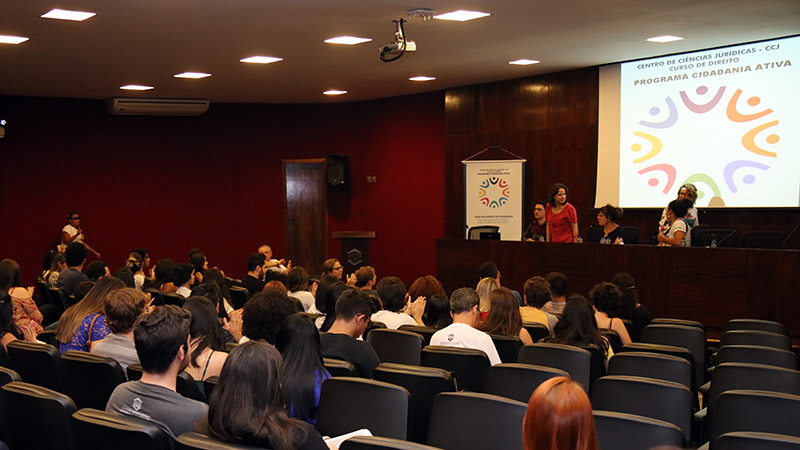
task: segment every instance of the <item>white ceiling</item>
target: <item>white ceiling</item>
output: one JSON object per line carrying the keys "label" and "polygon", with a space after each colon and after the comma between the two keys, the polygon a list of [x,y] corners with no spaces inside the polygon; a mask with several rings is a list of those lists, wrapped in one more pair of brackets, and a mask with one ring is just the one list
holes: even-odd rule
{"label": "white ceiling", "polygon": [[[449,88],[769,38],[800,34],[800,0],[492,0],[433,0],[421,3],[379,0],[121,0],[0,0],[0,34],[27,36],[31,40],[18,45],[0,45],[0,95],[96,98],[127,96],[170,98],[204,98],[216,102],[294,103],[365,100]],[[412,19],[405,26],[406,36],[417,43],[418,51],[389,64],[379,61],[379,47],[394,40],[394,19],[405,18],[409,8],[428,7],[441,13],[459,9],[490,11],[491,17],[465,22]],[[94,12],[98,15],[81,23],[39,18],[54,7]],[[354,46],[324,45],[323,40],[340,34],[373,38],[372,42]],[[240,58],[257,55],[284,57],[282,62],[265,65],[239,63]],[[684,36],[684,41],[663,44],[647,43],[645,38],[664,34]],[[172,75],[186,71],[210,72],[212,77],[200,80],[175,79]],[[141,94],[118,89],[125,84],[152,85],[155,89]],[[508,61],[522,58],[541,60],[541,65],[511,66]],[[348,90],[348,94],[333,98],[321,94],[326,89]],[[419,75],[436,76],[435,82],[412,82],[407,78]]]}

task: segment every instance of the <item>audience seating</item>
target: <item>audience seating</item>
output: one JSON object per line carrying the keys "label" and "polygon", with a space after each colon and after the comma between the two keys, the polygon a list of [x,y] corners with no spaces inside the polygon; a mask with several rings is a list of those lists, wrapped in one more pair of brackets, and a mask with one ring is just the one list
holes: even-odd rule
{"label": "audience seating", "polygon": [[131,364],[126,369],[128,380],[135,381],[141,379],[143,371],[141,364]]}
{"label": "audience seating", "polygon": [[522,327],[527,330],[531,337],[534,343],[538,342],[542,339],[550,336],[550,331],[547,326],[541,323],[528,322],[524,322]]}
{"label": "audience seating", "polygon": [[621,353],[632,352],[638,352],[653,353],[673,356],[685,359],[691,365],[691,385],[690,389],[695,393],[698,392],[698,385],[695,368],[694,367],[694,357],[686,348],[665,345],[642,343],[632,343],[623,346]]}
{"label": "audience seating", "polygon": [[619,375],[643,377],[679,383],[691,390],[692,368],[691,364],[683,358],[663,354],[640,352],[622,352],[614,355],[609,361],[606,375]]}
{"label": "audience seating", "polygon": [[362,336],[363,341],[364,340],[368,340],[368,337],[372,330],[379,329],[387,329],[387,325],[382,322],[378,321],[371,321],[370,319],[370,321]]}
{"label": "audience seating", "polygon": [[156,306],[160,306],[164,305],[164,300],[162,296],[162,294],[160,290],[155,288],[148,288],[150,289],[145,289],[143,292],[150,294],[153,300],[152,304]]}
{"label": "audience seating", "polygon": [[450,372],[440,368],[388,363],[382,363],[375,370],[373,374],[375,380],[402,386],[409,391],[410,397],[408,440],[421,443],[426,442],[431,410],[434,398],[441,392],[452,392],[456,390],[455,382]]}
{"label": "audience seating", "polygon": [[322,435],[337,436],[367,427],[374,435],[406,440],[407,434],[410,394],[405,388],[390,383],[353,377],[333,377],[324,381],[321,390],[318,414],[317,427]]}
{"label": "audience seating", "polygon": [[677,325],[690,326],[694,326],[701,329],[705,331],[704,325],[700,322],[692,320],[671,318],[655,318],[649,323],[654,325],[656,324]]}
{"label": "audience seating", "polygon": [[430,340],[433,334],[439,330],[432,327],[416,325],[401,325],[398,329],[403,331],[407,331],[414,332],[419,334],[423,337],[424,341],[424,345],[430,345]]}
{"label": "audience seating", "polygon": [[65,391],[61,375],[59,351],[52,345],[16,340],[8,343],[7,348],[12,368],[21,376],[23,381],[48,388],[58,392],[64,393]]}
{"label": "audience seating", "polygon": [[501,361],[505,363],[516,363],[518,354],[523,344],[521,340],[518,336],[507,336],[495,334],[490,334]]}
{"label": "audience seating", "polygon": [[702,383],[705,377],[705,353],[706,339],[704,330],[698,328],[693,326],[665,324],[652,324],[645,327],[642,331],[641,342],[672,346],[684,348],[690,351],[693,357],[694,367],[696,379],[698,384]]}
{"label": "audience seating", "polygon": [[0,387],[8,383],[15,381],[22,381],[18,373],[13,370],[12,369],[0,366]]}
{"label": "audience seating", "polygon": [[742,234],[739,244],[741,248],[746,248],[775,249],[779,249],[782,247],[786,234],[780,231],[752,231]]}
{"label": "audience seating", "polygon": [[176,450],[255,450],[264,449],[261,447],[255,447],[237,443],[233,443],[222,441],[199,433],[189,432],[178,436],[174,443]]}
{"label": "audience seating", "polygon": [[714,446],[715,450],[736,450],[747,449],[770,450],[800,450],[800,438],[796,437],[769,433],[745,432],[735,432],[724,434],[717,439]]}
{"label": "audience seating", "polygon": [[785,326],[778,322],[766,320],[752,319],[733,319],[726,322],[725,331],[742,330],[746,330],[765,331],[785,335]]}
{"label": "audience seating", "polygon": [[476,392],[482,392],[485,379],[490,366],[490,362],[486,353],[481,350],[457,347],[439,346],[425,346],[421,354],[421,365],[429,367],[438,367],[449,371],[454,374],[457,389]]}
{"label": "audience seating", "polygon": [[441,450],[436,447],[400,440],[375,436],[358,436],[345,440],[339,448],[339,450]]}
{"label": "audience seating", "polygon": [[126,381],[125,374],[117,361],[112,358],[90,353],[70,350],[62,354],[60,364],[66,392],[73,400],[78,408],[93,408],[103,411],[114,389],[120,384]]}
{"label": "audience seating", "polygon": [[207,403],[206,397],[200,391],[194,379],[191,375],[184,371],[178,374],[176,381],[176,391],[183,396],[195,400]]}
{"label": "audience seating", "polygon": [[519,363],[531,364],[561,369],[569,373],[572,379],[583,386],[584,389],[588,394],[590,386],[590,378],[591,354],[588,350],[573,346],[551,343],[534,343],[536,344],[522,346],[517,359]]}
{"label": "audience seating", "polygon": [[71,304],[64,290],[58,287],[53,286],[53,287],[48,288],[49,296],[51,302],[58,310],[62,312],[66,310]]}
{"label": "audience seating", "polygon": [[559,376],[570,377],[567,372],[560,369],[530,364],[514,363],[503,363],[491,367],[485,382],[485,393],[500,396],[527,403],[533,392],[540,384],[548,379]]}
{"label": "audience seating", "polygon": [[446,449],[471,450],[499,449],[510,450],[523,449],[522,432],[522,423],[528,406],[524,403],[488,394],[461,392],[439,394],[434,400],[428,436],[427,444]]}
{"label": "audience seating", "polygon": [[70,417],[76,410],[74,402],[67,396],[44,387],[24,382],[15,381],[0,387],[0,421],[5,425],[7,442],[9,447],[16,450],[35,449],[53,449],[76,450],[75,442]]}
{"label": "audience seating", "polygon": [[709,424],[709,442],[714,443],[722,434],[739,431],[773,433],[787,435],[800,439],[800,396],[780,393],[752,390],[730,390],[719,395],[716,401],[712,423]]}
{"label": "audience seating", "polygon": [[591,395],[594,383],[598,379],[606,375],[606,366],[607,360],[606,353],[599,347],[593,344],[589,345],[582,345],[577,347],[584,349],[590,353],[589,389],[588,393]]}
{"label": "audience seating", "polygon": [[165,305],[176,305],[174,306],[182,307],[185,301],[185,297],[181,295],[176,293],[172,293],[162,292],[161,296]]}
{"label": "audience seating", "polygon": [[681,429],[686,443],[690,443],[691,437],[692,409],[692,392],[685,386],[678,383],[647,378],[628,376],[605,376],[596,381],[591,398],[593,410],[611,411],[632,414],[665,421],[674,425]]}
{"label": "audience seating", "polygon": [[673,424],[659,420],[630,414],[606,411],[593,411],[596,432],[599,450],[636,450],[649,449],[661,446],[668,448],[683,448],[685,439],[681,430]]}
{"label": "audience seating", "polygon": [[323,358],[323,365],[333,377],[353,377],[357,376],[357,371],[354,365],[348,361],[331,358]]}
{"label": "audience seating", "polygon": [[765,331],[751,330],[732,330],[723,333],[720,339],[720,347],[728,345],[756,345],[776,348],[791,351],[791,344],[789,338],[784,335]]}
{"label": "audience seating", "polygon": [[781,367],[789,369],[797,369],[797,355],[791,351],[769,347],[753,345],[727,345],[719,348],[716,357],[716,364],[720,364],[730,362],[735,362],[750,363]]}
{"label": "audience seating", "polygon": [[413,365],[420,365],[420,355],[424,342],[424,338],[420,334],[408,331],[389,329],[376,329],[369,333],[366,340],[374,349],[382,363],[393,363]]}
{"label": "audience seating", "polygon": [[608,329],[598,329],[599,334],[607,339],[611,348],[615,354],[621,350],[622,346],[622,342],[618,332],[616,330]]}
{"label": "audience seating", "polygon": [[243,308],[245,304],[249,299],[249,292],[247,289],[240,286],[233,286],[229,288],[231,296],[231,306],[235,309],[239,309]]}
{"label": "audience seating", "polygon": [[72,424],[78,449],[95,450],[172,450],[173,444],[169,435],[154,423],[131,417],[92,408],[85,408],[79,410],[72,415]]}
{"label": "audience seating", "polygon": [[59,344],[56,338],[57,330],[44,330],[37,335],[37,340],[53,346],[58,348]]}
{"label": "audience seating", "polygon": [[11,368],[11,362],[5,347],[4,346],[0,344],[0,367]]}
{"label": "audience seating", "polygon": [[211,376],[204,380],[203,379],[204,390],[205,396],[207,400],[210,400],[212,392],[216,387],[219,381],[219,376]]}

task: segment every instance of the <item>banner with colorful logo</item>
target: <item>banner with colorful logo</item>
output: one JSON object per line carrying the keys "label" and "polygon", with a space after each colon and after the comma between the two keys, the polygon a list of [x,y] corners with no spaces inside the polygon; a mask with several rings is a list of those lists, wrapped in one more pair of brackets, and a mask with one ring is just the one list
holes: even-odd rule
{"label": "banner with colorful logo", "polygon": [[524,159],[516,160],[464,161],[466,227],[465,232],[475,226],[498,226],[502,240],[520,240],[523,228]]}

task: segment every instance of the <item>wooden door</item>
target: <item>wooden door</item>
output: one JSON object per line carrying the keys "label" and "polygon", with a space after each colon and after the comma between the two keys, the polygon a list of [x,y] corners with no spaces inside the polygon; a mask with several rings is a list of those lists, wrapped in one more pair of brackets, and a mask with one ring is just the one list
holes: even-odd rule
{"label": "wooden door", "polygon": [[327,208],[326,185],[326,159],[321,159],[283,160],[283,172],[285,196],[284,209],[287,258],[292,260],[294,266],[301,266],[307,270],[309,274],[319,274],[327,253]]}

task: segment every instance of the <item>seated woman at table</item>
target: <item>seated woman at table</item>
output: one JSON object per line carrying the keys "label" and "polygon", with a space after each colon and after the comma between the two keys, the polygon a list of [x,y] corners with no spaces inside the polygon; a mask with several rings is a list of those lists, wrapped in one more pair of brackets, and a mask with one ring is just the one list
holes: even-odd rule
{"label": "seated woman at table", "polygon": [[691,201],[687,199],[674,200],[668,205],[667,215],[670,225],[666,232],[657,234],[658,246],[678,246],[687,247],[691,246],[690,233],[689,234],[690,227],[687,221],[684,217],[687,213],[688,208],[691,207]]}
{"label": "seated woman at table", "polygon": [[546,238],[547,242],[576,242],[578,235],[578,225],[576,209],[570,204],[567,201],[568,188],[562,183],[556,183],[550,190],[550,199],[546,207],[547,234]]}
{"label": "seated woman at table", "polygon": [[522,321],[517,300],[509,289],[500,287],[491,292],[490,297],[490,307],[488,315],[484,322],[479,325],[478,329],[487,333],[508,336],[518,336],[522,341],[523,345],[533,344],[531,337],[527,330],[522,326]]}
{"label": "seated woman at table", "polygon": [[598,226],[593,226],[587,237],[587,242],[606,244],[618,244],[622,243],[622,238],[621,227],[616,223],[623,216],[623,210],[610,204],[608,204],[598,209],[597,216]]}

